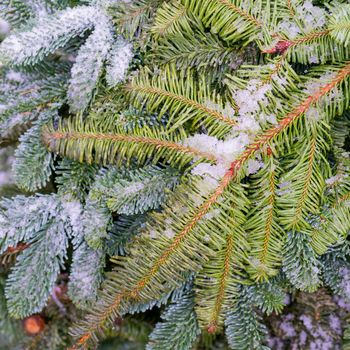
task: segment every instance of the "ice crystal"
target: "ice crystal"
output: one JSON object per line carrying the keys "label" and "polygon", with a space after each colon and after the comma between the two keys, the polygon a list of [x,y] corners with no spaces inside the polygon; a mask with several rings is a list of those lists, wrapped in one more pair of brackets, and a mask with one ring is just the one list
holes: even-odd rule
{"label": "ice crystal", "polygon": [[0,35],[3,36],[8,34],[11,28],[9,23],[5,20],[0,18]]}
{"label": "ice crystal", "polygon": [[132,45],[125,40],[119,37],[116,42],[113,46],[110,52],[106,70],[107,76],[106,74],[106,79],[109,86],[114,86],[125,79],[128,68],[133,56]]}
{"label": "ice crystal", "polygon": [[250,159],[247,164],[247,173],[248,175],[256,173],[256,172],[264,166],[264,163],[261,161],[253,159]]}
{"label": "ice crystal", "polygon": [[216,179],[219,179],[223,177],[226,171],[226,169],[220,165],[213,165],[206,163],[201,163],[196,166],[196,167],[192,169],[191,173],[194,175],[200,175],[202,176],[206,174],[211,176]]}
{"label": "ice crystal", "polygon": [[224,141],[218,139],[212,136],[209,136],[205,134],[196,134],[184,140],[183,144],[192,148],[197,149],[202,152],[206,152],[215,155],[218,160],[223,166],[227,167],[244,149],[250,140],[247,134],[241,133],[236,137],[228,139]]}
{"label": "ice crystal", "polygon": [[342,180],[343,178],[343,174],[337,174],[333,176],[325,180],[325,181],[327,185],[328,186],[332,186],[336,183]]}

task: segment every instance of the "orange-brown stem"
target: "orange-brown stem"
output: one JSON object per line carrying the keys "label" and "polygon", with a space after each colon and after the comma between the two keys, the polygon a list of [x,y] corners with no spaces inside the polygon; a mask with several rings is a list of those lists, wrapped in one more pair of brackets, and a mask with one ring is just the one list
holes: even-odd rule
{"label": "orange-brown stem", "polygon": [[90,139],[101,140],[106,140],[135,143],[145,144],[149,144],[155,146],[155,148],[165,148],[178,151],[178,152],[186,154],[191,154],[194,156],[200,157],[210,161],[216,161],[216,157],[212,154],[206,152],[202,152],[197,149],[190,147],[185,146],[178,143],[159,139],[150,137],[139,136],[119,134],[100,133],[88,132],[77,132],[73,131],[69,132],[60,132],[57,131],[53,132],[47,132],[43,135],[43,139],[44,143],[50,147],[50,143],[54,140],[61,140],[66,139],[75,140]]}

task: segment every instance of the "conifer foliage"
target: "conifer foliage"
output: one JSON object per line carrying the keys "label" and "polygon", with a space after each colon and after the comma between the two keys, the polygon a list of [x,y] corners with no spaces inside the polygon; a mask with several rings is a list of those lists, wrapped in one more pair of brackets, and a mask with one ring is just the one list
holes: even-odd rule
{"label": "conifer foliage", "polygon": [[[107,346],[103,339],[117,337],[117,349],[276,349],[291,343],[320,349],[335,349],[348,342],[345,329],[350,307],[349,295],[350,165],[349,155],[350,47],[350,5],[344,1],[192,0],[14,0],[0,0],[0,147],[7,152],[14,147],[11,175],[0,169],[0,254],[0,347],[26,344],[27,348],[88,349]],[[24,334],[21,340],[15,333],[17,319],[41,322],[35,334]],[[299,304],[322,294],[319,309],[309,307],[302,315]],[[1,180],[13,176],[12,190]],[[318,310],[328,310],[326,315],[313,315]]]}

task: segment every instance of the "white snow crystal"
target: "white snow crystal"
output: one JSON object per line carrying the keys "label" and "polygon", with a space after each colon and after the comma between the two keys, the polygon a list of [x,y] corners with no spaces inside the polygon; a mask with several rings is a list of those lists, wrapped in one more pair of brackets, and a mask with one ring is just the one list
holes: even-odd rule
{"label": "white snow crystal", "polygon": [[210,219],[217,217],[219,214],[220,216],[220,209],[216,208],[217,209],[214,209],[210,211],[206,214],[205,214],[204,218],[209,220]]}
{"label": "white snow crystal", "polygon": [[4,36],[5,35],[9,33],[7,32],[9,32],[11,28],[9,22],[8,22],[5,20],[0,18],[0,35]]}
{"label": "white snow crystal", "polygon": [[63,200],[62,203],[63,211],[63,215],[68,217],[69,219],[74,232],[78,233],[81,232],[83,226],[82,223],[82,207],[80,202],[79,201],[75,201]]}
{"label": "white snow crystal", "polygon": [[112,87],[124,80],[130,63],[133,57],[132,44],[121,38],[118,38],[116,42],[113,46],[109,55],[106,71],[106,78],[108,85]]}
{"label": "white snow crystal", "polygon": [[320,119],[321,119],[318,109],[314,107],[310,107],[305,113],[305,115],[309,120],[318,121]]}
{"label": "white snow crystal", "polygon": [[246,114],[247,115],[241,114],[237,117],[237,120],[238,124],[234,126],[234,130],[244,131],[247,133],[251,133],[255,134],[260,130],[260,126],[258,121],[254,115]]}
{"label": "white snow crystal", "polygon": [[313,5],[311,1],[306,1],[300,5],[296,7],[297,13],[297,18],[304,23],[304,30],[307,31],[311,31],[316,29],[325,25],[326,19],[326,10],[319,7]]}
{"label": "white snow crystal", "polygon": [[125,187],[123,187],[120,194],[124,196],[125,195],[135,194],[136,193],[144,189],[145,185],[144,183],[140,182],[134,182],[129,185]]}
{"label": "white snow crystal", "polygon": [[20,72],[16,72],[12,70],[10,70],[6,75],[6,79],[7,79],[11,81],[18,82],[23,82],[24,79],[23,78],[21,73]]}
{"label": "white snow crystal", "polygon": [[167,229],[164,231],[164,235],[168,238],[170,239],[174,237],[176,233],[171,229]]}
{"label": "white snow crystal", "polygon": [[220,141],[216,137],[205,135],[207,134],[196,134],[184,140],[183,143],[186,146],[191,147],[200,151],[205,152],[206,152],[217,155],[216,154],[217,145]]}
{"label": "white snow crystal", "polygon": [[294,39],[300,32],[300,31],[299,27],[294,23],[296,22],[286,20],[279,23],[278,28],[278,30],[287,34],[290,39]]}
{"label": "white snow crystal", "polygon": [[150,230],[149,233],[150,238],[155,239],[153,238],[157,238],[158,234],[156,230]]}
{"label": "white snow crystal", "polygon": [[315,63],[315,64],[319,63],[319,58],[315,55],[313,55],[309,57],[309,62],[311,63]]}
{"label": "white snow crystal", "polygon": [[253,159],[249,159],[247,163],[247,173],[248,175],[256,173],[256,172],[264,166],[264,163],[261,161],[260,161]]}
{"label": "white snow crystal", "polygon": [[333,185],[337,182],[341,180],[343,177],[343,175],[342,174],[338,174],[336,175],[331,177],[325,180],[325,182],[328,186],[332,186]]}
{"label": "white snow crystal", "polygon": [[226,169],[220,165],[213,165],[206,163],[201,163],[196,166],[196,167],[192,169],[191,173],[194,175],[199,175],[203,176],[205,174],[209,175],[216,179],[219,179],[223,177],[226,171]]}
{"label": "white snow crystal", "polygon": [[204,134],[196,134],[184,140],[183,143],[185,145],[203,152],[214,154],[220,164],[224,166],[228,166],[244,149],[250,140],[248,134],[242,133],[236,137],[223,141],[211,136]]}
{"label": "white snow crystal", "polygon": [[222,106],[210,100],[206,100],[204,104],[207,107],[218,112],[224,116],[231,119],[234,119],[236,113],[234,109],[228,104],[223,108]]}
{"label": "white snow crystal", "polygon": [[1,104],[0,105],[0,114],[5,111],[8,107],[7,105]]}
{"label": "white snow crystal", "polygon": [[305,91],[306,92],[310,95],[313,95],[318,92],[321,87],[330,82],[336,77],[336,73],[334,72],[329,72],[320,77],[316,80],[311,80],[306,84]]}

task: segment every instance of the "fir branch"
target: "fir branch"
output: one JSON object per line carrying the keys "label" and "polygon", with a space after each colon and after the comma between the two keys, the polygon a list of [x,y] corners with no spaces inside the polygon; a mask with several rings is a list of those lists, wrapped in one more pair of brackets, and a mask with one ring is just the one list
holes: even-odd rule
{"label": "fir branch", "polygon": [[56,110],[52,108],[51,110],[44,111],[39,115],[40,120],[35,123],[33,127],[26,132],[19,140],[21,142],[15,153],[16,158],[13,167],[17,184],[22,188],[28,191],[33,191],[45,186],[49,179],[54,168],[53,161],[54,163],[54,156],[50,153],[47,150],[41,143],[41,128],[44,123],[53,118],[58,116]]}
{"label": "fir branch", "polygon": [[319,278],[320,267],[310,243],[310,238],[306,233],[298,232],[289,232],[283,252],[283,270],[292,285],[301,290],[311,292],[315,291],[321,282]]}
{"label": "fir branch", "polygon": [[158,323],[152,333],[150,334],[149,341],[146,348],[148,350],[164,350],[170,347],[177,349],[188,350],[192,349],[194,343],[200,332],[197,322],[196,315],[194,311],[194,298],[193,293],[189,291],[169,306],[162,315],[162,322]]}
{"label": "fir branch", "polygon": [[350,8],[349,4],[344,6],[333,6],[332,10],[332,15],[329,22],[329,28],[331,32],[332,37],[338,42],[344,45],[344,46],[348,46],[350,39]]}
{"label": "fir branch", "polygon": [[337,74],[330,83],[320,87],[314,94],[308,97],[296,106],[274,127],[262,133],[256,137],[255,141],[248,145],[240,157],[231,163],[230,169],[226,172],[219,185],[212,193],[193,213],[190,218],[169,244],[165,246],[150,268],[140,276],[136,283],[132,280],[133,285],[132,289],[123,290],[118,292],[112,297],[107,297],[107,302],[103,304],[103,309],[99,309],[97,314],[79,327],[76,334],[80,336],[76,344],[76,348],[83,347],[92,341],[97,342],[96,332],[115,316],[118,315],[118,309],[127,306],[126,302],[131,299],[139,298],[142,292],[149,287],[149,283],[154,280],[159,271],[182,245],[183,241],[191,234],[201,220],[218,200],[228,187],[239,175],[239,171],[246,161],[259,151],[265,147],[274,139],[282,134],[289,127],[303,116],[306,111],[334,88],[345,80],[350,73],[350,63],[338,70]]}
{"label": "fir branch", "polygon": [[283,232],[277,220],[276,204],[277,200],[277,190],[276,186],[278,173],[282,170],[277,167],[277,162],[271,154],[266,157],[266,166],[253,177],[254,181],[251,188],[252,196],[251,201],[257,204],[247,219],[246,228],[249,233],[248,238],[248,242],[251,246],[250,255],[250,265],[247,270],[256,281],[268,279],[268,276],[275,275],[280,264],[281,258],[281,250],[283,242]]}
{"label": "fir branch", "polygon": [[[298,230],[308,227],[308,223],[304,221],[308,213],[314,214],[318,214],[319,206],[324,188],[325,184],[321,170],[318,165],[320,161],[317,157],[317,152],[318,144],[315,136],[311,136],[311,140],[307,141],[302,147],[304,152],[299,159],[299,164],[287,173],[282,179],[286,183],[290,183],[285,191],[279,198],[279,204],[282,209],[279,212],[281,224],[287,229]],[[300,177],[295,175],[300,173]],[[292,212],[292,220],[290,216]]]}
{"label": "fir branch", "polygon": [[253,309],[257,300],[257,295],[256,290],[252,287],[242,286],[239,292],[239,296],[236,301],[236,308],[230,311],[225,323],[226,327],[226,334],[228,342],[231,348],[235,349],[235,348],[244,350],[257,349],[261,350],[265,349],[263,342],[267,331],[266,327],[262,324],[262,320],[260,315]]}
{"label": "fir branch", "polygon": [[222,223],[222,229],[228,232],[233,232],[227,234],[224,244],[209,261],[198,274],[195,279],[196,293],[196,301],[197,305],[196,310],[201,327],[205,327],[209,333],[215,333],[222,327],[225,316],[231,306],[237,290],[237,283],[240,277],[243,261],[247,259],[245,252],[248,246],[245,240],[245,236],[244,225],[245,221],[244,212],[248,202],[244,195],[243,191],[237,186],[231,187],[232,195],[237,199],[230,204],[231,208],[226,214],[231,222],[229,227]]}
{"label": "fir branch", "polygon": [[249,12],[252,8],[250,6],[248,12],[242,8],[242,1],[214,0],[216,1],[207,0],[203,1],[199,7],[197,2],[192,0],[183,0],[182,2],[187,8],[201,19],[206,27],[212,27],[215,31],[222,39],[231,43],[237,42],[241,40],[245,45],[255,39],[258,32],[262,26],[262,22]]}
{"label": "fir branch", "polygon": [[[235,285],[229,287],[229,291],[227,291],[228,284],[232,282],[233,269],[231,265],[231,262],[234,251],[234,239],[233,234],[228,234],[226,238],[226,244],[222,252],[217,252],[217,260],[223,257],[222,261],[218,261],[215,263],[219,266],[214,266],[213,262],[207,266],[204,266],[203,270],[196,279],[196,283],[199,287],[197,291],[197,302],[199,305],[196,310],[199,318],[209,333],[215,333],[218,331],[218,327],[222,326],[223,318],[223,312],[222,310],[224,302],[227,303],[227,298],[228,294],[230,299],[236,294]],[[210,306],[208,304],[208,296],[205,295],[210,295],[210,290],[213,286],[213,278],[217,284],[214,286],[216,290],[213,294],[214,299]],[[220,275],[212,273],[213,276],[206,274],[215,267],[220,269]]]}
{"label": "fir branch", "polygon": [[105,173],[98,177],[90,192],[90,197],[99,201],[103,201],[112,212],[129,215],[141,214],[150,209],[157,209],[164,201],[169,192],[175,188],[179,181],[177,172],[169,168],[162,168],[154,166],[147,166],[141,169],[136,169],[132,171],[127,171],[121,176],[120,169],[112,168],[108,169]]}
{"label": "fir branch", "polygon": [[[167,135],[166,131],[161,129],[152,129],[148,127],[139,128],[135,127],[131,132],[126,130],[118,125],[114,127],[115,131],[109,129],[107,134],[102,127],[102,131],[98,131],[99,125],[93,121],[82,124],[82,120],[76,119],[77,120],[67,122],[56,130],[51,126],[47,126],[42,132],[43,142],[50,150],[62,153],[69,157],[80,161],[84,160],[89,163],[93,161],[101,164],[113,163],[112,158],[116,164],[120,164],[124,161],[130,162],[134,156],[138,159],[139,163],[143,163],[151,156],[155,162],[162,158],[165,152],[167,152],[167,158],[171,163],[185,164],[196,157],[211,162],[216,160],[215,156],[207,152],[202,152],[194,148],[186,146],[181,143],[181,133]],[[108,155],[104,153],[108,148]]]}
{"label": "fir branch", "polygon": [[295,16],[295,12],[294,7],[292,1],[293,0],[287,0],[287,5],[289,12],[292,18],[293,17]]}
{"label": "fir branch", "polygon": [[[166,65],[158,74],[154,74],[152,78],[149,71],[144,70],[137,76],[126,86],[126,90],[130,95],[131,102],[138,108],[145,106],[149,112],[153,112],[161,105],[160,116],[167,112],[171,115],[168,124],[170,130],[175,130],[189,120],[194,124],[205,125],[209,127],[209,131],[213,134],[222,135],[231,129],[237,123],[232,116],[224,115],[224,104],[217,94],[210,87],[204,76],[200,76],[200,81],[198,81],[193,71],[189,70],[179,72],[174,64]],[[168,76],[173,76],[171,80],[167,79]]]}
{"label": "fir branch", "polygon": [[153,25],[150,31],[156,36],[165,36],[171,34],[178,33],[183,31],[188,32],[192,32],[191,26],[188,22],[187,9],[177,1],[174,1],[169,4],[165,2],[157,11],[156,17]]}

